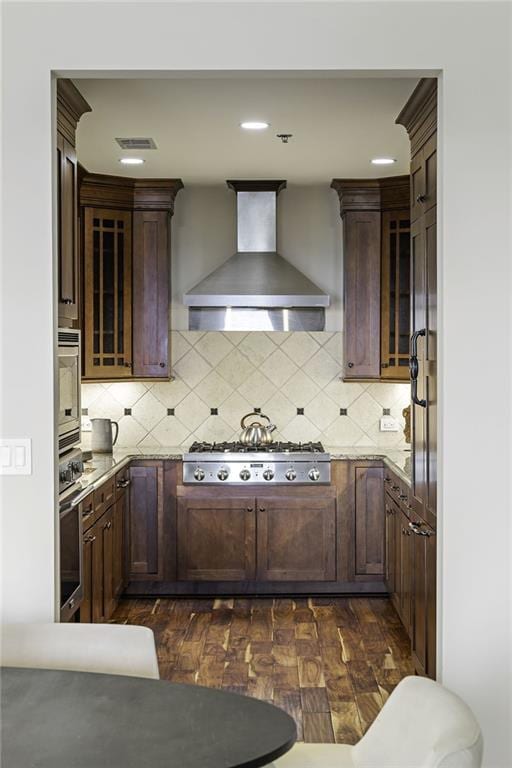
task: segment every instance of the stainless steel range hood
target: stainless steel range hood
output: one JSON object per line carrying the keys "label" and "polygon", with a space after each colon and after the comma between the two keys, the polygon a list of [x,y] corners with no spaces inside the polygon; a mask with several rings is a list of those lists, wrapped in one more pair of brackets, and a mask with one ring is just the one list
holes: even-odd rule
{"label": "stainless steel range hood", "polygon": [[277,195],[286,185],[286,181],[227,181],[228,186],[236,191],[237,199],[237,252],[183,296],[184,302],[189,308],[189,330],[266,330],[285,331],[302,330],[319,331],[325,328],[325,307],[329,306],[331,298],[289,262],[277,253]]}

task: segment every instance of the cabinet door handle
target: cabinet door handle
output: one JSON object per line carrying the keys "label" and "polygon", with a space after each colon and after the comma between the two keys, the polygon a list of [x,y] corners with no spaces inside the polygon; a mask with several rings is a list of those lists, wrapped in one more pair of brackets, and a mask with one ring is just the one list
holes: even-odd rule
{"label": "cabinet door handle", "polygon": [[426,407],[427,403],[425,399],[419,399],[417,393],[417,382],[419,367],[417,353],[417,342],[419,337],[426,337],[426,329],[421,329],[414,332],[411,337],[411,351],[409,363],[410,376],[411,380],[411,398],[413,403],[422,407]]}
{"label": "cabinet door handle", "polygon": [[252,507],[247,507],[247,511],[248,513],[252,513],[254,511]]}
{"label": "cabinet door handle", "polygon": [[165,364],[164,362],[160,362],[160,364],[159,364],[161,368],[165,368]]}
{"label": "cabinet door handle", "polygon": [[66,305],[70,305],[73,304],[73,300],[69,298],[66,298],[62,300],[62,303]]}
{"label": "cabinet door handle", "polygon": [[400,494],[399,497],[400,500],[405,501],[406,501],[408,497],[406,495],[402,494]]}
{"label": "cabinet door handle", "polygon": [[125,488],[129,486],[131,482],[129,479],[122,479],[117,483],[117,487],[120,488]]}
{"label": "cabinet door handle", "polygon": [[353,368],[354,367],[354,363],[352,362],[348,362],[347,364],[349,369]]}
{"label": "cabinet door handle", "polygon": [[105,526],[106,529],[110,529],[112,526],[112,522],[110,521],[108,521]]}
{"label": "cabinet door handle", "polygon": [[259,507],[259,511],[261,512],[265,512],[267,510],[263,507]]}
{"label": "cabinet door handle", "polygon": [[418,194],[416,198],[416,202],[419,204],[426,202],[426,201],[428,198],[429,197],[425,194]]}

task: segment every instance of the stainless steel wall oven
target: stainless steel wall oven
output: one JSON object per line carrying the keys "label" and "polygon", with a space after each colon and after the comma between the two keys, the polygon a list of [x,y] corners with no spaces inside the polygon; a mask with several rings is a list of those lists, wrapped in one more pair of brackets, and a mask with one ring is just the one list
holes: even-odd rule
{"label": "stainless steel wall oven", "polygon": [[59,453],[65,452],[79,444],[80,440],[81,411],[80,382],[81,375],[80,366],[80,331],[68,328],[60,328],[58,332],[58,368],[59,402],[58,436],[59,442]]}

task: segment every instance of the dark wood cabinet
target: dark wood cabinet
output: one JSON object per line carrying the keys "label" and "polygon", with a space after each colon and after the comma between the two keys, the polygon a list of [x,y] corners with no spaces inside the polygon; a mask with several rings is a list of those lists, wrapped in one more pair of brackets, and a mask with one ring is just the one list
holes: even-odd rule
{"label": "dark wood cabinet", "polygon": [[83,579],[84,593],[79,615],[80,621],[88,623],[105,621],[103,591],[104,584],[103,541],[102,522],[96,521],[83,536]]}
{"label": "dark wood cabinet", "polygon": [[57,80],[57,126],[56,147],[57,167],[56,171],[57,193],[57,253],[58,275],[58,306],[59,326],[72,326],[79,318],[79,275],[78,252],[78,212],[77,189],[77,160],[75,148],[76,127],[82,115],[86,112],[91,111],[90,107],[70,80],[61,79]]}
{"label": "dark wood cabinet", "polygon": [[256,550],[255,530],[256,530],[255,497],[223,496],[213,492],[200,497],[179,496],[177,507],[177,545],[178,579],[189,581],[244,581],[253,580],[255,576]]}
{"label": "dark wood cabinet", "polygon": [[176,194],[183,185],[179,179],[161,179],[147,180],[84,173],[80,181],[80,206],[83,224],[82,244],[84,364],[83,378],[87,380],[118,380],[138,378],[168,378],[170,374],[169,318],[170,220],[173,213]]}
{"label": "dark wood cabinet", "polygon": [[436,521],[437,489],[437,282],[436,230],[437,174],[436,168],[437,120],[437,81],[433,79],[422,79],[397,119],[407,130],[411,144],[411,207],[412,229],[411,272],[411,331],[417,338],[417,388],[413,396],[411,419],[413,463],[412,492],[414,512],[435,529]]}
{"label": "dark wood cabinet", "polygon": [[381,355],[380,362],[382,379],[409,379],[410,300],[411,231],[409,210],[382,213],[381,307]]}
{"label": "dark wood cabinet", "polygon": [[413,660],[417,672],[435,678],[436,667],[436,552],[435,533],[432,528],[416,518],[412,528],[413,564],[413,595],[412,624],[411,639]]}
{"label": "dark wood cabinet", "polygon": [[167,211],[136,211],[133,215],[134,258],[133,265],[133,375],[137,377],[156,377],[169,376],[170,366],[168,350],[169,334],[169,300],[170,216]]}
{"label": "dark wood cabinet", "polygon": [[331,186],[338,192],[343,226],[344,314],[344,380],[408,380],[409,326],[409,285],[410,240],[409,176],[380,179],[333,179]]}
{"label": "dark wood cabinet", "polygon": [[157,581],[163,579],[164,559],[164,545],[163,541],[164,531],[164,463],[160,461],[148,461],[134,464],[130,468],[130,485],[127,536],[127,578],[138,581],[143,580]]}
{"label": "dark wood cabinet", "polygon": [[113,598],[116,604],[124,589],[125,583],[125,542],[126,504],[127,494],[123,493],[117,498],[112,510],[112,547],[113,551],[112,574],[112,586]]}
{"label": "dark wood cabinet", "polygon": [[398,601],[400,617],[405,628],[410,636],[412,631],[412,617],[413,601],[412,597],[413,583],[413,548],[412,533],[409,527],[409,519],[404,512],[400,509],[400,531],[398,583]]}
{"label": "dark wood cabinet", "polygon": [[397,592],[397,577],[398,573],[397,564],[397,553],[398,549],[397,542],[397,509],[395,504],[386,495],[385,504],[385,512],[386,516],[385,523],[385,580],[388,591],[392,599]]}
{"label": "dark wood cabinet", "polygon": [[114,611],[116,603],[114,599],[113,582],[114,547],[113,530],[113,512],[114,506],[112,505],[103,515],[96,525],[99,529],[102,540],[103,560],[103,608],[102,612],[104,620],[108,621],[111,617]]}
{"label": "dark wood cabinet", "polygon": [[379,378],[380,374],[380,241],[381,217],[379,212],[370,211],[352,212],[346,214],[344,220],[344,375],[346,379],[361,378]]}
{"label": "dark wood cabinet", "polygon": [[131,229],[131,214],[124,211],[115,211],[107,209],[87,208],[83,212],[84,228],[83,265],[84,283],[84,376],[88,378],[126,378],[132,376],[131,293],[132,284]]}
{"label": "dark wood cabinet", "polygon": [[355,576],[383,576],[385,569],[385,530],[383,466],[355,466]]}
{"label": "dark wood cabinet", "polygon": [[282,496],[258,498],[256,502],[257,506],[257,578],[262,581],[334,581],[336,577],[336,504],[332,493],[324,496],[306,497],[302,495],[295,496],[289,493]]}

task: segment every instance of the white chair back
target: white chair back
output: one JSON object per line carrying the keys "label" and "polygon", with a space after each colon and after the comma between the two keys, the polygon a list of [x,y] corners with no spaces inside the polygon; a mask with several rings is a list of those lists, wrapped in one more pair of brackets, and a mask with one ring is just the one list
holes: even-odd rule
{"label": "white chair back", "polygon": [[153,633],[148,627],[126,625],[74,623],[25,623],[2,625],[1,630],[0,661],[3,666],[67,670],[123,675],[159,679],[159,673]]}
{"label": "white chair back", "polygon": [[479,726],[471,710],[459,697],[436,682],[425,678],[410,676],[400,682],[363,738],[353,747],[352,756],[353,764],[359,768],[480,768],[482,757],[482,738]]}

